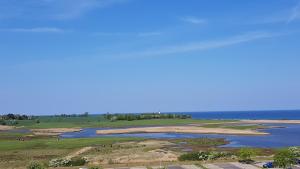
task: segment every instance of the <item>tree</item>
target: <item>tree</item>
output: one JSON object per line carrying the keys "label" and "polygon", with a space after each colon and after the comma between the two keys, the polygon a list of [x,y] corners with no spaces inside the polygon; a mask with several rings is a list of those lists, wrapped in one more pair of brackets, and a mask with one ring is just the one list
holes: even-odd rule
{"label": "tree", "polygon": [[276,153],[274,157],[274,160],[275,166],[280,167],[285,169],[291,167],[291,165],[295,163],[295,157],[291,151],[284,149],[286,150],[281,150]]}
{"label": "tree", "polygon": [[254,149],[248,148],[241,148],[239,152],[238,151],[238,156],[241,162],[244,162],[249,163],[253,161],[251,158],[256,155],[256,151]]}

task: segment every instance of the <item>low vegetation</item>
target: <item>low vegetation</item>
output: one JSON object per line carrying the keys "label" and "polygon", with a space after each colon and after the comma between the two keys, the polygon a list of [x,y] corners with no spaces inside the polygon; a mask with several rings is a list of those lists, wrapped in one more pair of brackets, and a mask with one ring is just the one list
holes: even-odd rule
{"label": "low vegetation", "polygon": [[181,161],[204,161],[209,160],[226,159],[231,159],[236,157],[231,153],[230,152],[226,152],[208,151],[201,151],[199,152],[192,152],[184,154],[178,157],[178,160]]}
{"label": "low vegetation", "polygon": [[38,162],[31,162],[27,167],[27,169],[44,169],[45,168],[43,164]]}
{"label": "low vegetation", "polygon": [[192,117],[190,115],[180,114],[170,114],[152,113],[134,114],[108,114],[110,113],[103,115],[105,119],[112,121],[127,120],[127,121],[140,120],[158,119],[187,119]]}
{"label": "low vegetation", "polygon": [[251,148],[241,148],[238,153],[238,157],[240,162],[247,163],[251,163],[253,162],[252,158],[256,155],[257,155],[257,151]]}
{"label": "low vegetation", "polygon": [[274,163],[276,167],[285,168],[283,169],[290,168],[294,164],[296,164],[296,157],[292,150],[293,149],[282,149],[284,150],[280,150],[275,154],[274,159]]}

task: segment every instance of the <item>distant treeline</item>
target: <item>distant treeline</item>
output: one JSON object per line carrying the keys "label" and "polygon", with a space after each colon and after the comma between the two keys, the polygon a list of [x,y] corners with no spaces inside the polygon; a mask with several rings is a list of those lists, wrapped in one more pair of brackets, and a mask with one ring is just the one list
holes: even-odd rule
{"label": "distant treeline", "polygon": [[108,113],[104,115],[104,118],[111,121],[125,120],[129,121],[138,120],[155,119],[187,119],[192,117],[190,115],[180,114],[169,114],[153,113],[135,114],[110,114]]}
{"label": "distant treeline", "polygon": [[54,117],[88,117],[89,115],[89,113],[87,112],[85,112],[81,114],[66,114],[54,115]]}
{"label": "distant treeline", "polygon": [[24,115],[16,114],[8,113],[10,114],[0,115],[0,120],[30,120],[34,118],[33,116]]}

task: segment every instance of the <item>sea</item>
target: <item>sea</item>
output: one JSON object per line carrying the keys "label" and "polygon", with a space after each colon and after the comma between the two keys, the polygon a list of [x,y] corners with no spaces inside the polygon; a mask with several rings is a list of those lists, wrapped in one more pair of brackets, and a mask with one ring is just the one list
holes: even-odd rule
{"label": "sea", "polygon": [[264,111],[221,111],[201,112],[182,112],[178,114],[186,114],[191,115],[193,119],[243,119],[247,119],[256,120],[254,119],[261,120],[267,119],[276,120],[281,120],[285,119],[292,120],[300,120],[300,110],[268,110]]}

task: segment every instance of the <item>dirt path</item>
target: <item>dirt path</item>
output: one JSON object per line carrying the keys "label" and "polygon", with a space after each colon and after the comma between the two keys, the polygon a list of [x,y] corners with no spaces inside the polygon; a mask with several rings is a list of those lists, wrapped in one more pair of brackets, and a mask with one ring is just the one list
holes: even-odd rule
{"label": "dirt path", "polygon": [[92,147],[86,147],[82,148],[72,153],[65,157],[68,159],[70,159],[74,157],[79,156],[79,155],[84,153],[94,148]]}

